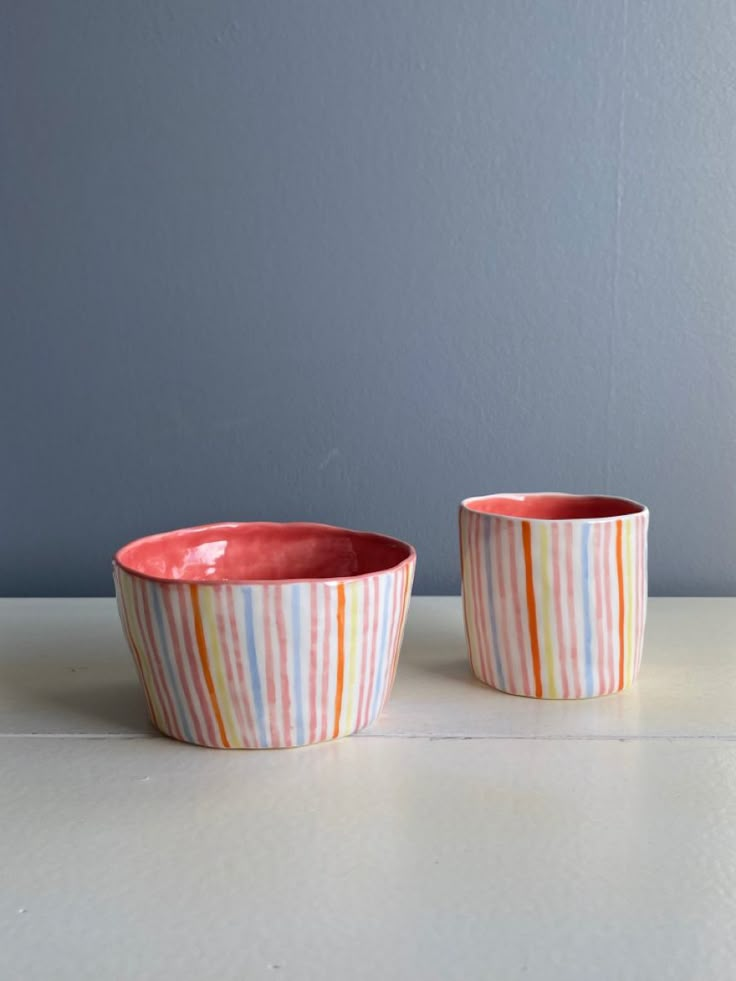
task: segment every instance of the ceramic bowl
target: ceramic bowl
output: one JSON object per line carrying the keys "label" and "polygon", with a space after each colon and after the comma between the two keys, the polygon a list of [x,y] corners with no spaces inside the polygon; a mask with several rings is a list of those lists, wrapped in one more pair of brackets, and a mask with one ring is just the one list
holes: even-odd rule
{"label": "ceramic bowl", "polygon": [[482,682],[508,693],[541,698],[583,698],[613,693],[633,684],[639,672],[645,624],[647,593],[647,536],[649,512],[645,506],[623,498],[558,494],[502,494],[465,499],[460,506],[460,541],[463,601],[468,649],[472,670]]}
{"label": "ceramic bowl", "polygon": [[386,536],[309,523],[224,523],[180,530],[141,539],[124,546],[115,556],[113,570],[120,617],[155,727],[175,739],[216,748],[268,748],[300,746],[340,737],[364,728],[378,717],[392,687],[415,567],[414,548]]}

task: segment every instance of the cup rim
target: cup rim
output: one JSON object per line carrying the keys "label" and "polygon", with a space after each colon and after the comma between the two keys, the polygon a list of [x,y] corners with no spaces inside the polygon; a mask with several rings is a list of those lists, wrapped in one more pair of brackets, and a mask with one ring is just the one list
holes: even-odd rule
{"label": "cup rim", "polygon": [[[600,524],[622,520],[634,519],[649,515],[649,508],[634,499],[615,495],[540,491],[541,492],[503,492],[467,497],[460,502],[460,510],[483,517],[514,522],[526,522],[534,524],[560,524],[564,523],[583,524]],[[576,517],[542,518],[502,514],[478,510],[469,506],[475,502],[502,498],[519,500],[539,497],[548,497],[578,500],[585,499],[615,503],[629,507],[633,506],[636,510],[625,513],[607,515],[600,517]]]}
{"label": "cup rim", "polygon": [[[233,521],[223,521],[174,529],[137,538],[118,548],[113,557],[113,567],[118,567],[131,576],[156,583],[197,586],[254,586],[283,585],[303,583],[334,583],[358,581],[400,570],[416,563],[416,551],[412,545],[400,539],[380,533],[315,522]],[[128,550],[148,541],[174,538],[194,532],[228,530],[245,527],[250,528],[288,527],[295,529],[315,529],[346,533],[354,537],[370,539],[404,547],[409,553],[399,562],[374,571],[360,573],[350,576],[309,577],[253,579],[170,577],[144,572],[127,563],[121,556]]]}

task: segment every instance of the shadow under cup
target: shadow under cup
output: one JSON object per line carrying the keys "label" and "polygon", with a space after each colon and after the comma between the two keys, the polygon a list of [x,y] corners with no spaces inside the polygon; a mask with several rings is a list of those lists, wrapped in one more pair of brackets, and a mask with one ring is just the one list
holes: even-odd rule
{"label": "shadow under cup", "polygon": [[459,519],[463,604],[469,659],[474,674],[487,685],[511,694],[554,699],[586,698],[613,693],[632,685],[639,673],[645,625],[647,594],[647,537],[649,512],[642,504],[622,498],[558,494],[502,494],[465,499],[461,504]]}

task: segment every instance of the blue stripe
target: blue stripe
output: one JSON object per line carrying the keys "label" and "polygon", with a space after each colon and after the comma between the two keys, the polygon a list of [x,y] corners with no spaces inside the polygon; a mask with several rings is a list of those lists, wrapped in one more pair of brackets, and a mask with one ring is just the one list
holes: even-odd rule
{"label": "blue stripe", "polygon": [[388,662],[387,643],[389,600],[392,577],[387,575],[384,582],[384,594],[381,615],[382,619],[381,626],[380,657],[380,663],[377,656],[374,684],[374,690],[371,703],[371,718],[375,718],[379,707],[379,695],[382,680],[384,664]]}
{"label": "blue stripe", "polygon": [[592,651],[590,605],[589,547],[590,524],[583,524],[582,529],[583,596],[584,614],[584,631],[586,690],[586,694],[590,696],[594,694]]}
{"label": "blue stripe", "polygon": [[294,658],[294,683],[296,707],[296,721],[297,743],[301,745],[304,741],[301,669],[300,618],[300,587],[294,584],[291,588],[292,638],[292,645],[295,653]]}
{"label": "blue stripe", "polygon": [[243,592],[245,608],[245,625],[249,668],[254,699],[257,726],[261,746],[267,745],[264,721],[264,711],[261,684],[258,669],[253,621],[252,587],[245,587]]}
{"label": "blue stripe", "polygon": [[487,583],[487,589],[489,608],[489,614],[492,636],[493,654],[500,688],[506,688],[499,650],[496,618],[494,605],[491,551],[493,535],[492,530],[494,523],[490,522],[488,526],[488,535],[484,545],[483,552]]}
{"label": "blue stripe", "polygon": [[172,667],[171,660],[173,652],[169,651],[166,641],[162,607],[158,588],[149,583],[148,588],[144,583],[143,589],[147,588],[152,604],[159,634],[159,648],[167,677],[172,699],[176,704],[176,712],[186,739],[191,742],[196,742],[187,720],[188,713],[180,695],[179,685],[175,680],[175,673]]}

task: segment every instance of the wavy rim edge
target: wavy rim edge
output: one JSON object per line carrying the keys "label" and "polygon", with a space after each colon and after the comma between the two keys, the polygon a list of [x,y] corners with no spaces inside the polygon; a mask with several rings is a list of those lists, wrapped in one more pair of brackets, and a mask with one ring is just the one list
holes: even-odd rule
{"label": "wavy rim edge", "polygon": [[[494,494],[476,495],[465,498],[460,502],[459,509],[477,515],[516,522],[545,523],[560,523],[564,522],[593,524],[638,518],[643,515],[650,516],[648,507],[633,499],[615,495],[591,494],[559,492],[499,492]],[[575,499],[588,498],[634,506],[638,510],[627,513],[606,515],[602,517],[540,518],[501,514],[477,510],[469,506],[474,502],[500,498],[513,499],[529,498],[531,497],[553,497]]]}
{"label": "wavy rim edge", "polygon": [[[282,522],[260,521],[232,522],[224,521],[174,529],[137,538],[120,547],[114,554],[112,567],[119,567],[129,575],[156,583],[203,586],[220,586],[285,585],[299,583],[332,583],[357,581],[395,571],[416,563],[416,551],[412,545],[400,539],[380,533],[353,529],[316,522]],[[317,528],[334,532],[343,532],[353,536],[376,539],[392,544],[401,546],[408,550],[406,557],[399,562],[376,571],[347,576],[280,578],[266,579],[237,579],[221,578],[199,579],[159,576],[141,572],[125,562],[121,557],[122,553],[144,542],[207,529],[230,529],[255,526],[266,527]]]}

